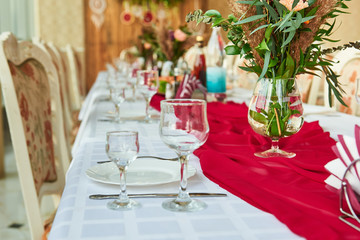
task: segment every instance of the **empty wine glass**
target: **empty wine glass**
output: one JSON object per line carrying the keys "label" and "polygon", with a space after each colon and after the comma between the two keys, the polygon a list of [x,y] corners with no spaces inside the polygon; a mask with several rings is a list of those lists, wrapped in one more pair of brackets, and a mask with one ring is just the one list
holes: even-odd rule
{"label": "empty wine glass", "polygon": [[138,132],[134,131],[115,131],[111,132],[106,132],[106,152],[110,160],[116,164],[119,169],[120,173],[120,190],[119,198],[113,201],[107,203],[107,208],[115,210],[128,210],[135,209],[141,207],[141,204],[129,198],[127,194],[126,187],[126,171],[129,164],[135,160],[139,151]]}
{"label": "empty wine glass", "polygon": [[120,106],[125,100],[125,87],[123,86],[119,86],[121,87],[111,87],[110,90],[110,97],[115,106],[115,113],[114,122],[120,123],[121,122],[120,113]]}
{"label": "empty wine glass", "polygon": [[146,109],[144,122],[148,123],[151,122],[151,117],[149,111],[150,101],[153,96],[157,93],[159,85],[158,71],[154,70],[142,70],[137,72],[137,88],[144,98],[146,102]]}
{"label": "empty wine glass", "polygon": [[159,130],[162,141],[176,152],[180,161],[180,184],[179,193],[176,199],[166,201],[162,204],[163,208],[173,211],[186,212],[197,211],[206,208],[206,204],[199,200],[191,199],[186,189],[187,187],[187,167],[189,155],[196,149],[200,147],[207,140],[209,133],[209,128],[206,111],[206,103],[204,100],[178,99],[173,100],[165,100],[161,101],[161,113]]}

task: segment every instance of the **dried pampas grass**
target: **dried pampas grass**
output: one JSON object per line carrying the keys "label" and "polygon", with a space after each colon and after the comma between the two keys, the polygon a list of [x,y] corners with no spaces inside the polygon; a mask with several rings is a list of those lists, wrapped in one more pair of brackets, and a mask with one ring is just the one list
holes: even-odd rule
{"label": "dried pampas grass", "polygon": [[300,59],[300,51],[305,52],[308,47],[313,43],[316,33],[319,29],[326,21],[324,17],[332,11],[336,7],[337,0],[317,0],[315,4],[308,8],[307,11],[311,11],[314,8],[319,7],[316,14],[315,18],[313,18],[307,26],[311,31],[309,32],[297,32],[297,33],[292,42],[290,49],[290,53],[293,58],[297,63]]}

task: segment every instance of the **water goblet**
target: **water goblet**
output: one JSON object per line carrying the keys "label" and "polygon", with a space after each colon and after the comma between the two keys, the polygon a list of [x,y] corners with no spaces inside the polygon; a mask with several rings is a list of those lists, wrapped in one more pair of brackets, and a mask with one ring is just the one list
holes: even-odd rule
{"label": "water goblet", "polygon": [[173,100],[165,100],[161,101],[161,108],[160,125],[159,130],[162,141],[176,152],[180,161],[180,182],[179,193],[176,199],[173,199],[163,202],[162,206],[167,210],[181,212],[191,212],[201,210],[207,207],[206,203],[195,199],[191,199],[186,189],[187,187],[187,166],[189,157],[191,153],[205,143],[209,134],[209,128],[206,111],[206,104],[205,100],[179,99]]}
{"label": "water goblet", "polygon": [[110,160],[115,163],[119,170],[120,174],[120,191],[119,198],[113,201],[107,203],[107,208],[115,210],[128,210],[135,209],[141,207],[141,204],[129,198],[127,194],[126,187],[126,171],[128,167],[136,158],[139,151],[139,147],[138,132],[134,131],[115,131],[111,132],[106,132],[106,152]]}
{"label": "water goblet", "polygon": [[145,117],[143,121],[147,123],[151,122],[151,116],[149,112],[150,101],[153,96],[157,93],[159,85],[159,82],[158,71],[154,70],[140,70],[142,71],[137,71],[137,88],[144,98],[146,102],[146,104]]}

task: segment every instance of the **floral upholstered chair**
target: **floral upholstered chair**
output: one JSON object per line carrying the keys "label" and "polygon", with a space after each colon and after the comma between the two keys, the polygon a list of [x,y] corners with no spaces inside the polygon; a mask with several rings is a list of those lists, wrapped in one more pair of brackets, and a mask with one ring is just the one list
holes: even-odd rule
{"label": "floral upholstered chair", "polygon": [[71,156],[70,152],[71,148],[71,144],[73,141],[72,130],[74,126],[70,109],[69,99],[67,87],[66,83],[64,67],[59,53],[57,48],[52,44],[46,43],[41,41],[37,39],[33,39],[33,42],[44,51],[49,54],[54,65],[58,76],[60,90],[60,94],[62,107],[64,126],[64,129],[66,140],[69,158]]}
{"label": "floral upholstered chair", "polygon": [[234,70],[233,71],[237,78],[235,81],[236,82],[238,87],[245,88],[251,90],[253,90],[255,86],[256,82],[258,78],[257,74],[246,71],[238,67],[241,66],[245,67],[248,62],[245,58],[242,58],[238,56],[236,56],[233,66]]}
{"label": "floral upholstered chair", "polygon": [[71,110],[75,119],[81,107],[83,95],[82,97],[81,93],[81,89],[80,74],[78,68],[76,59],[75,54],[71,46],[67,45],[65,49],[62,49],[61,56],[62,56],[62,60],[64,64],[66,73],[66,77],[69,93],[70,98]]}
{"label": "floral upholstered chair", "polygon": [[300,92],[302,101],[309,104],[315,105],[317,104],[317,100],[319,96],[319,91],[322,79],[322,73],[317,71],[317,75],[307,74],[302,74],[297,76],[296,81],[297,84]]}
{"label": "floral upholstered chair", "polygon": [[[336,100],[334,100],[334,105],[337,111],[343,112],[349,114],[356,115],[360,114],[360,110],[356,101],[355,95],[357,86],[357,79],[360,78],[360,50],[349,48],[342,51],[335,55],[334,60],[336,63],[333,68],[334,72],[340,75],[339,80],[340,83],[345,92],[343,99],[347,107],[341,104]],[[324,96],[327,96],[328,87],[325,83],[325,91]],[[326,99],[324,103],[328,105],[328,99]]]}
{"label": "floral upholstered chair", "polygon": [[10,33],[2,33],[0,37],[0,78],[5,107],[7,114],[19,177],[32,239],[40,239],[44,232],[44,224],[40,210],[40,204],[42,197],[46,194],[54,194],[60,198],[65,182],[65,173],[69,164],[63,126],[62,110],[59,89],[58,78],[55,67],[48,54],[35,45],[29,42],[18,42],[14,35]]}

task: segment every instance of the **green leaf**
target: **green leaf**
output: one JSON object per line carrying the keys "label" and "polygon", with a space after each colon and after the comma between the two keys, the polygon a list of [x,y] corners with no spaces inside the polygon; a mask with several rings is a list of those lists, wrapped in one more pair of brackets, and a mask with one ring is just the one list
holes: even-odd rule
{"label": "green leaf", "polygon": [[230,14],[229,16],[228,14],[228,18],[229,22],[236,22],[237,20],[237,19],[233,14]]}
{"label": "green leaf", "polygon": [[287,22],[292,16],[294,12],[292,11],[288,13],[283,20],[279,22],[280,24],[277,29],[277,30],[281,30],[284,24],[288,23]]}
{"label": "green leaf", "polygon": [[286,70],[284,71],[289,71],[289,77],[291,77],[293,75],[295,67],[295,62],[289,53],[287,54],[286,63]]}
{"label": "green leaf", "polygon": [[274,28],[272,26],[268,26],[268,27],[265,32],[265,38],[268,42],[269,38],[270,40],[271,34]]}
{"label": "green leaf", "polygon": [[266,51],[270,51],[270,49],[269,49],[265,40],[264,38],[261,43],[256,47],[256,50],[261,51],[259,52]]}
{"label": "green leaf", "polygon": [[300,13],[298,11],[296,14],[295,28],[297,29],[302,25],[300,24],[304,21],[302,21],[302,17]]}
{"label": "green leaf", "polygon": [[278,13],[277,13],[273,7],[269,5],[266,1],[263,1],[264,6],[268,9],[269,12],[271,17],[276,21],[278,21],[279,17]]}
{"label": "green leaf", "polygon": [[227,19],[220,17],[221,18],[217,18],[215,19],[217,20],[213,21],[213,25],[211,26],[215,27],[221,24],[222,23],[227,21]]}
{"label": "green leaf", "polygon": [[295,35],[296,31],[291,31],[288,36],[285,42],[282,44],[281,48],[283,48],[288,44],[289,44]]}
{"label": "green leaf", "polygon": [[216,10],[209,10],[205,12],[204,15],[204,16],[211,17],[219,18],[222,17],[220,13],[221,12],[219,12]]}
{"label": "green leaf", "polygon": [[239,55],[241,51],[241,49],[235,45],[230,45],[225,47],[225,51],[227,55]]}
{"label": "green leaf", "polygon": [[259,79],[263,78],[265,75],[268,69],[268,64],[269,66],[271,52],[270,51],[266,51],[264,59],[264,64],[260,77],[259,75]]}
{"label": "green leaf", "polygon": [[244,4],[246,4],[254,6],[259,6],[264,5],[258,0],[253,1],[255,0],[251,1],[237,1],[237,3]]}
{"label": "green leaf", "polygon": [[260,113],[256,112],[257,111],[250,110],[249,113],[251,118],[252,118],[256,121],[262,124],[266,124],[265,125],[269,122],[268,121],[265,116]]}
{"label": "green leaf", "polygon": [[265,28],[269,26],[269,24],[264,25],[260,26],[251,32],[250,35],[251,35],[257,31],[261,29]]}
{"label": "green leaf", "polygon": [[261,19],[268,16],[266,15],[268,14],[264,14],[260,15],[254,15],[250,17],[246,18],[235,23],[234,24],[234,25],[238,25],[242,24],[247,23]]}

